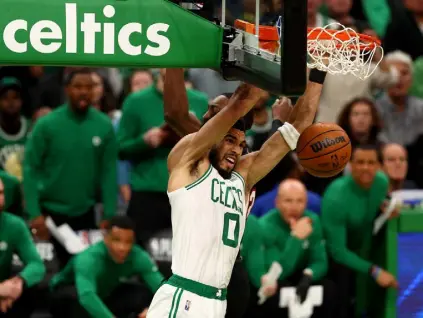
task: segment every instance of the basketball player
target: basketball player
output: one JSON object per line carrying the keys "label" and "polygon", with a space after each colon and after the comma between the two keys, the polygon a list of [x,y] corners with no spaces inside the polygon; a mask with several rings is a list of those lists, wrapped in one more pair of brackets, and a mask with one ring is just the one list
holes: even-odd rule
{"label": "basketball player", "polygon": [[168,193],[172,209],[173,240],[172,265],[173,275],[156,293],[147,316],[149,318],[176,317],[224,317],[226,309],[226,289],[239,248],[245,225],[248,194],[255,184],[261,179],[291,150],[295,149],[299,134],[311,124],[315,116],[325,74],[314,69],[310,73],[310,82],[294,113],[292,124],[286,123],[256,152],[240,157],[245,146],[245,123],[240,118],[246,115],[264,94],[261,90],[243,83],[232,96],[227,106],[205,124],[200,130],[181,139],[168,156],[168,166],[170,174],[168,185]]}
{"label": "basketball player", "polygon": [[[164,92],[164,109],[166,122],[181,138],[200,129],[201,125],[200,121],[194,116],[189,113],[188,101],[184,84],[184,69],[167,69],[166,74]],[[238,254],[228,287],[228,305],[225,318],[242,318],[248,306],[249,296],[249,282],[247,273]],[[228,93],[217,97],[210,102],[207,113],[203,116],[203,124],[215,115],[228,104],[230,96]],[[250,129],[253,121],[253,115],[251,111],[245,118],[246,120],[245,130]],[[249,201],[248,214],[253,205],[255,197],[255,189],[253,188],[249,196]]]}

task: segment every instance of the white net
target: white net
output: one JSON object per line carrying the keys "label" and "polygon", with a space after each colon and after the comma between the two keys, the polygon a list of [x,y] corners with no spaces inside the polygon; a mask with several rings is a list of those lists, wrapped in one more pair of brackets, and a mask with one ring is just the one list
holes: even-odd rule
{"label": "white net", "polygon": [[309,68],[316,68],[332,74],[351,74],[363,80],[371,76],[383,58],[383,49],[374,39],[369,36],[361,35],[351,28],[346,27],[338,23],[333,23],[323,27],[317,27],[309,31],[307,48],[308,58],[307,64]]}

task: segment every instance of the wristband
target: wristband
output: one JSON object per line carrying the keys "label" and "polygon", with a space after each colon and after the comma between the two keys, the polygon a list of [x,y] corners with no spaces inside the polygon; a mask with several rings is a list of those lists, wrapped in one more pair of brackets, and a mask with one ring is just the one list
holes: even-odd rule
{"label": "wristband", "polygon": [[314,68],[313,70],[312,68],[309,74],[309,81],[314,82],[319,84],[323,84],[325,80],[325,78],[327,73]]}
{"label": "wristband", "polygon": [[278,128],[278,132],[279,131],[286,142],[291,149],[291,150],[295,150],[297,145],[298,140],[300,135],[298,131],[289,123],[285,123],[284,125]]}

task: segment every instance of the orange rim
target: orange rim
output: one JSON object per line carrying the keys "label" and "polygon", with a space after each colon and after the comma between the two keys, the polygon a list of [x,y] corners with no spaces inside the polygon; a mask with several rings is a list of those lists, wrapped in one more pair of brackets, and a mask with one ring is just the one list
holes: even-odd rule
{"label": "orange rim", "polygon": [[[360,49],[371,50],[377,47],[381,46],[381,41],[377,38],[370,36],[371,35],[362,34],[347,30],[343,31],[327,29],[324,29],[325,32],[321,32],[323,28],[308,28],[308,40],[331,40],[335,38],[341,41],[348,41],[352,37],[358,36],[361,41],[365,43],[360,45]],[[343,45],[337,45],[338,48]],[[348,47],[356,47],[352,45]]]}

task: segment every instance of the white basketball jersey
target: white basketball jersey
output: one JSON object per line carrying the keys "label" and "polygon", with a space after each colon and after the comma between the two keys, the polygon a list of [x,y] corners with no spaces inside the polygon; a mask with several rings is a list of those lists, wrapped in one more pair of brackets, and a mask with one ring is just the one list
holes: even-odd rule
{"label": "white basketball jersey", "polygon": [[173,232],[172,247],[172,273],[217,288],[226,288],[231,277],[233,266],[237,256],[244,231],[247,214],[245,195],[245,184],[243,179],[238,173],[233,172],[230,179],[225,179],[221,177],[217,170],[210,166],[206,173],[195,182],[190,185],[172,192],[168,194],[172,210],[172,228]]}

